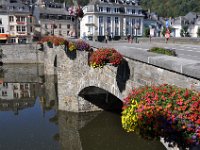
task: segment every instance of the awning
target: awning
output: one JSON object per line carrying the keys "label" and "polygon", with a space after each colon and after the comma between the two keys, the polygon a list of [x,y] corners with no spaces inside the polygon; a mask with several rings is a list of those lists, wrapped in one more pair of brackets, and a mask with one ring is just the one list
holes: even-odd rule
{"label": "awning", "polygon": [[9,34],[0,34],[0,40],[7,40],[7,39],[9,36]]}

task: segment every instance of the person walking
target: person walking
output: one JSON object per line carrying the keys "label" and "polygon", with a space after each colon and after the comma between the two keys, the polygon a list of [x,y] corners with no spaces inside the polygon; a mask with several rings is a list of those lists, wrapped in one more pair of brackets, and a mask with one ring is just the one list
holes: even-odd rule
{"label": "person walking", "polygon": [[131,41],[131,35],[129,33],[127,37],[128,43],[132,42]]}

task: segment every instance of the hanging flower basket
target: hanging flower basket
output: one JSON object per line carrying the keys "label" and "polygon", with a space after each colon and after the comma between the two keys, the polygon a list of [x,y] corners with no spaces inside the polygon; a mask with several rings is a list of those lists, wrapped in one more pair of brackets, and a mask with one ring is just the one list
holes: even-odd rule
{"label": "hanging flower basket", "polygon": [[69,6],[68,12],[69,10],[69,14],[80,18],[83,18],[84,14],[82,8],[79,6],[71,6],[70,8]]}
{"label": "hanging flower basket", "polygon": [[121,54],[113,48],[100,48],[95,51],[90,55],[89,62],[90,66],[92,66],[94,68],[103,68],[104,65],[109,64],[116,67],[121,63],[122,59],[123,58]]}
{"label": "hanging flower basket", "polygon": [[75,43],[77,48],[77,50],[84,51],[90,51],[91,48],[89,44],[82,40],[77,40],[79,41],[75,41],[77,42]]}

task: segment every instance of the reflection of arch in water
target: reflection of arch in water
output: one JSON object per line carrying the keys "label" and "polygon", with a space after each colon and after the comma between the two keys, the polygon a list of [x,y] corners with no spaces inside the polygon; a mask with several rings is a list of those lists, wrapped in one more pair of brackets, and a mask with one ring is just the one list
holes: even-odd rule
{"label": "reflection of arch in water", "polygon": [[121,109],[123,104],[121,100],[112,94],[105,90],[101,88],[93,86],[89,86],[80,91],[80,92],[81,93],[77,94],[85,100],[88,101],[94,105],[104,110],[116,111],[120,111],[121,113]]}
{"label": "reflection of arch in water", "polygon": [[133,133],[128,133],[123,130],[121,126],[121,120],[119,115],[117,114],[104,111],[95,118],[88,123],[83,128],[79,129],[79,134],[82,147],[83,150],[93,150],[91,149],[100,150],[165,150],[166,148],[162,145],[160,141],[153,140],[153,141],[143,139],[138,135],[132,132]]}

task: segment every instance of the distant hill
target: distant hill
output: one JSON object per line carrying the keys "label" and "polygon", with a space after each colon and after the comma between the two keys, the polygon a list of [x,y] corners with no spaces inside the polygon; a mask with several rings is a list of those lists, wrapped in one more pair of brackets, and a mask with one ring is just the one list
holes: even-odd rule
{"label": "distant hill", "polygon": [[[143,9],[147,10],[150,9],[152,13],[153,12],[156,12],[159,16],[166,17],[172,17],[183,16],[186,14],[191,11],[196,12],[200,12],[200,0],[140,0],[140,3]],[[90,0],[78,0],[79,4],[82,6],[86,5],[88,4]],[[68,5],[69,4],[71,4],[72,0],[65,0]],[[64,0],[54,0],[57,2],[63,2]]]}
{"label": "distant hill", "polygon": [[141,4],[142,8],[147,10],[150,9],[152,13],[153,12],[156,12],[159,16],[166,17],[172,17],[183,16],[187,14],[187,13],[191,11],[194,12],[200,12],[200,0],[141,0]]}

